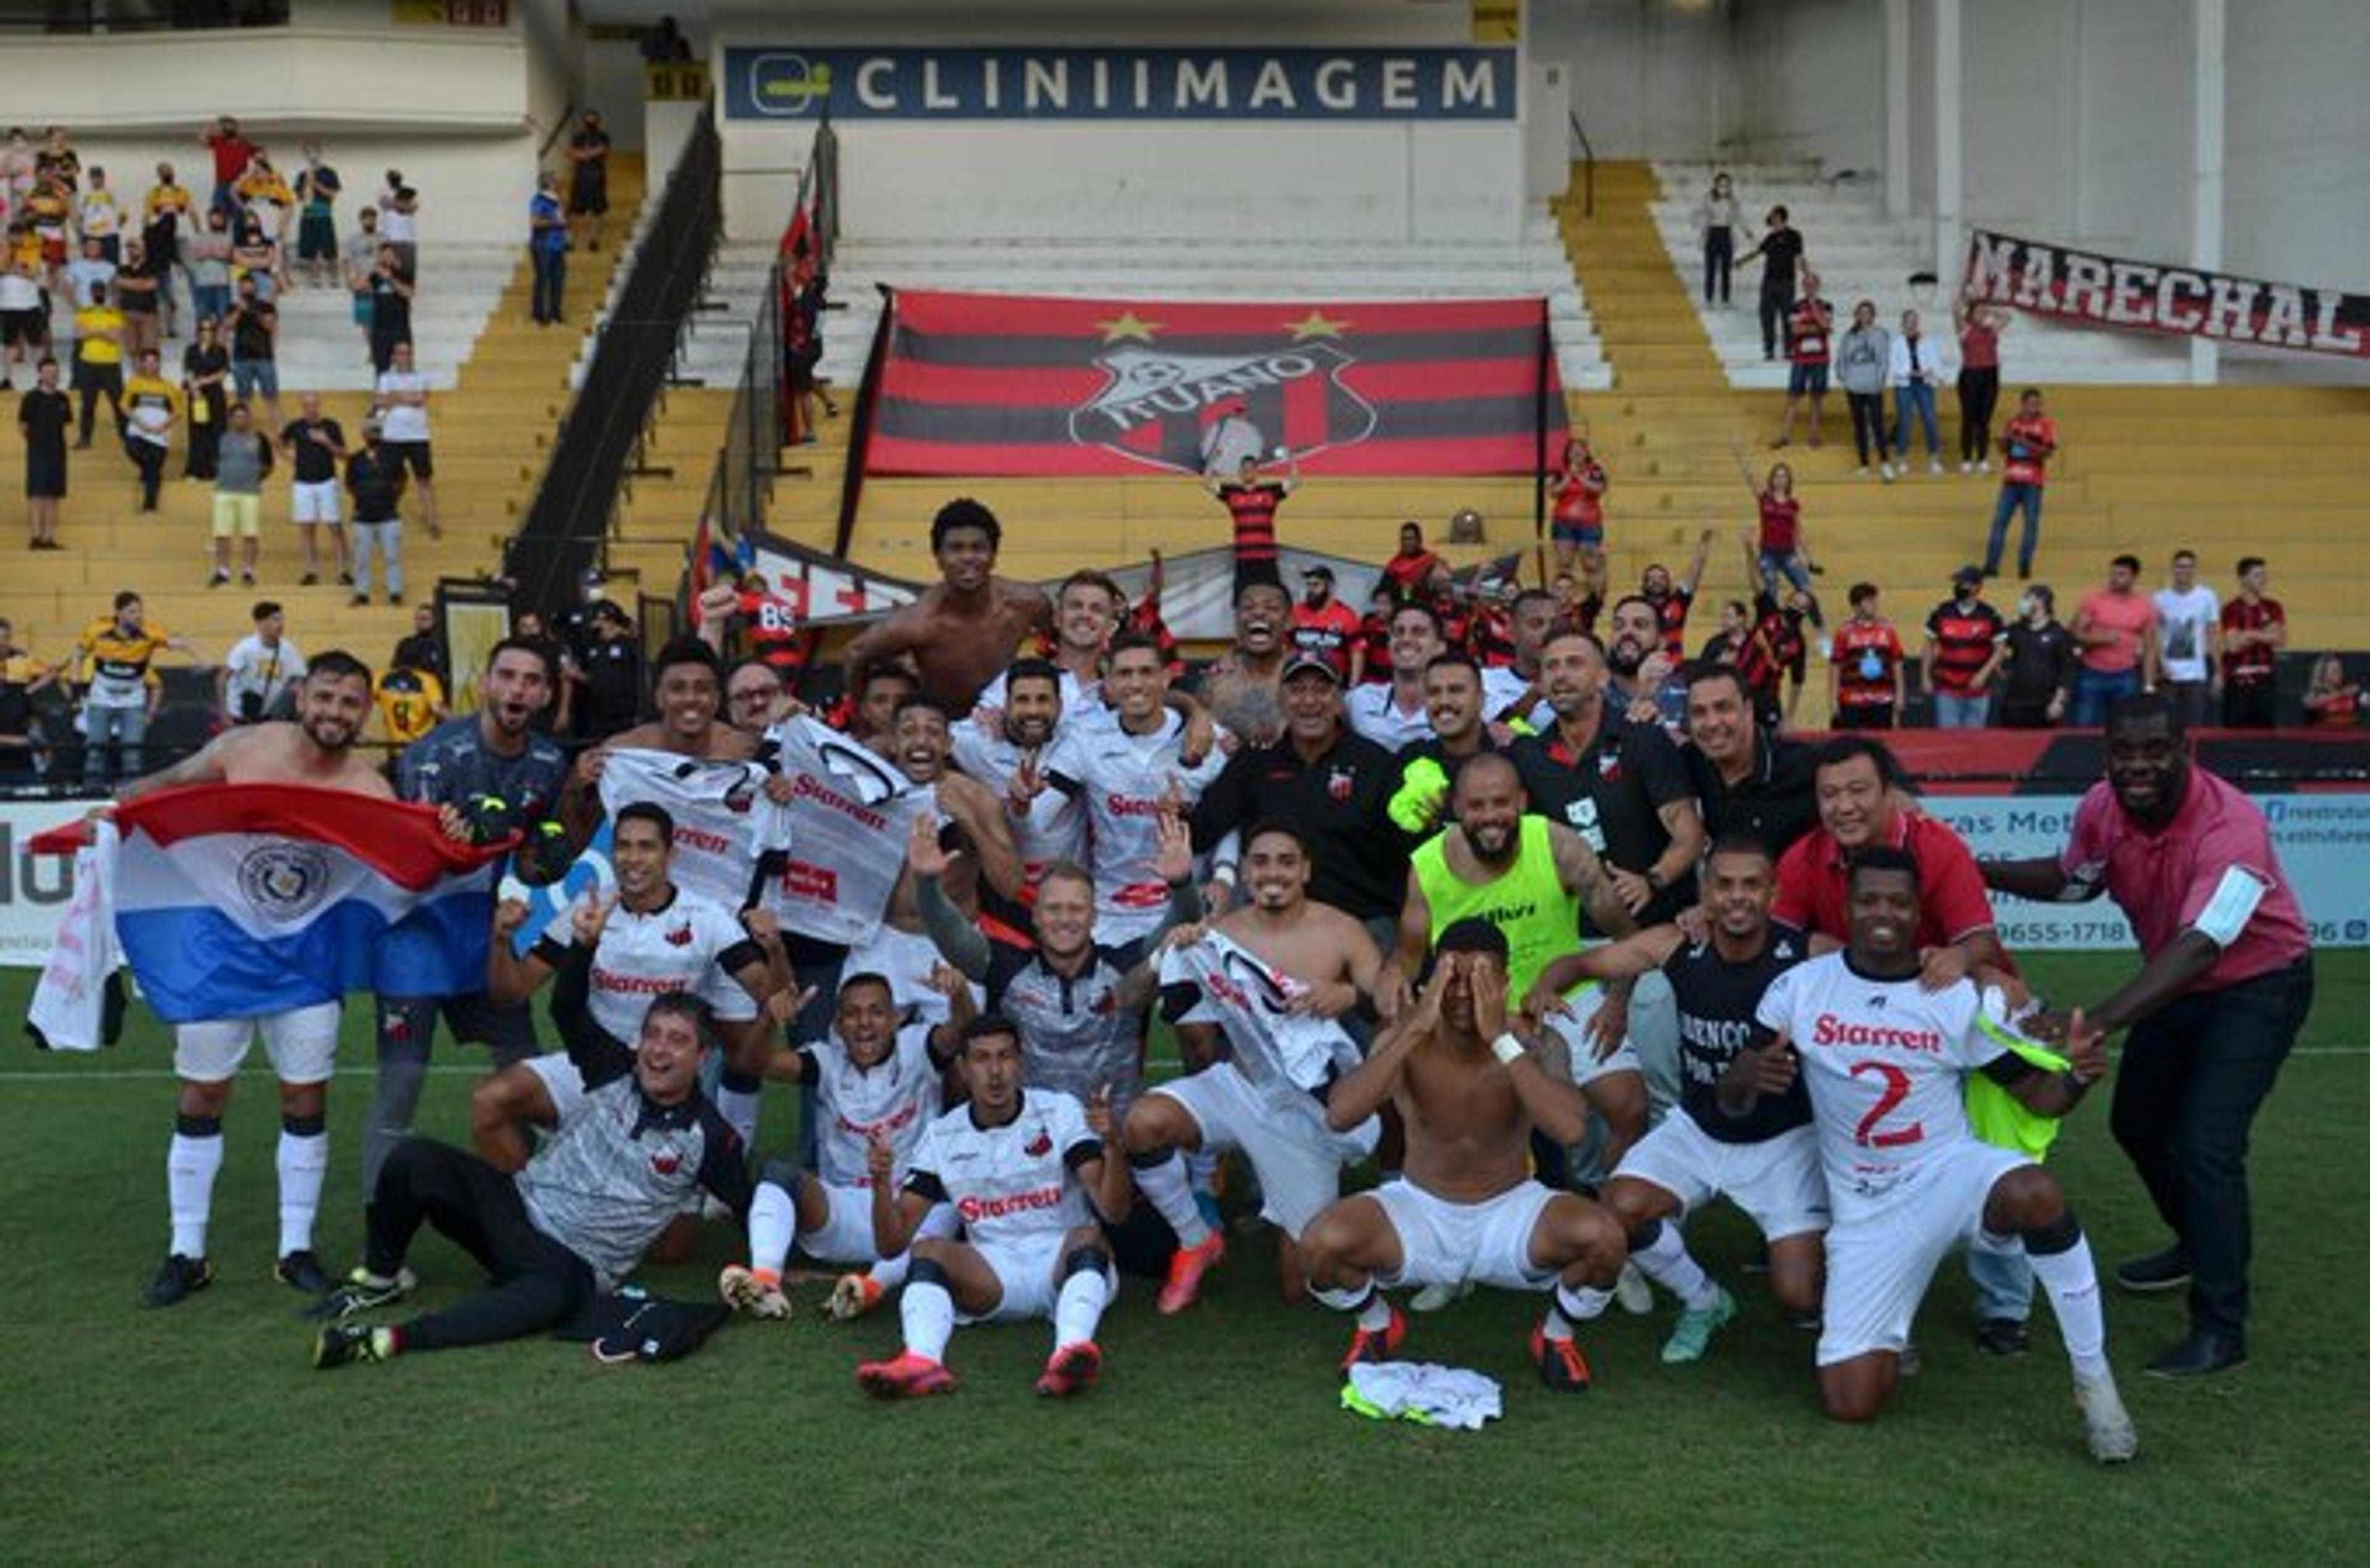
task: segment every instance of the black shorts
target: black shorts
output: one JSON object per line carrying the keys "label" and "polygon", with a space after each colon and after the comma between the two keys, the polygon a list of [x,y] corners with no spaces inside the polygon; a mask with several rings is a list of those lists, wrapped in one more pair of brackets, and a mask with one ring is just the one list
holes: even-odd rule
{"label": "black shorts", "polygon": [[67,495],[67,458],[64,452],[45,452],[36,449],[27,452],[25,494],[29,499],[63,498]]}
{"label": "black shorts", "polygon": [[44,312],[37,307],[32,309],[0,312],[0,346],[42,347],[46,340]]}
{"label": "black shorts", "polygon": [[605,173],[592,174],[579,171],[570,183],[568,211],[569,215],[604,215],[608,209]]}
{"label": "black shorts", "polygon": [[433,475],[431,443],[428,441],[383,441],[381,444],[383,451],[397,467],[418,479],[431,479]]}
{"label": "black shorts", "polygon": [[297,257],[302,260],[338,261],[341,253],[333,216],[308,213],[300,216],[297,244]]}

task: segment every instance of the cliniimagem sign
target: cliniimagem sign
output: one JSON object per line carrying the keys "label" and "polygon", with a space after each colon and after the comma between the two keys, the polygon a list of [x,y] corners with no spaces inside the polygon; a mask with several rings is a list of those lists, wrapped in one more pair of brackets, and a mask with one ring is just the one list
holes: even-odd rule
{"label": "cliniimagem sign", "polygon": [[799,48],[727,47],[722,84],[725,117],[733,120],[819,120],[827,109],[834,120],[1503,120],[1516,113],[1516,52],[1508,48],[1218,49],[1128,48]]}

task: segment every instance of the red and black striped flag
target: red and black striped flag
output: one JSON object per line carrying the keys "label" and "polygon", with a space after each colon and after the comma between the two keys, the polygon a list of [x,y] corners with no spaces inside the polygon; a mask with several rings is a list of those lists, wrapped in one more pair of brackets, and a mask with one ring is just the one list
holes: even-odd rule
{"label": "red and black striped flag", "polygon": [[1257,429],[1266,448],[1287,447],[1305,468],[1342,475],[1467,475],[1535,472],[1542,442],[1559,449],[1566,421],[1543,299],[1416,302],[1179,303],[907,292],[895,293],[863,465],[868,474],[1081,475],[1203,472],[1207,439],[1231,415]]}

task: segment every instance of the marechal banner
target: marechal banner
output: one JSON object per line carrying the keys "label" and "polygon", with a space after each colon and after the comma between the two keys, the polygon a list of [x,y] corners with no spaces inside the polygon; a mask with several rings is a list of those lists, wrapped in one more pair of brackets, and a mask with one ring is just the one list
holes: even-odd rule
{"label": "marechal banner", "polygon": [[1480,475],[1536,472],[1542,451],[1559,451],[1567,423],[1543,299],[1266,303],[1118,301],[897,291],[863,465],[870,475],[1096,475],[1206,473],[1216,455],[1285,448],[1302,465],[1336,475]]}
{"label": "marechal banner", "polygon": [[2370,358],[2370,295],[2244,278],[2080,250],[1979,229],[1972,236],[1965,275],[1974,300],[2097,327],[2185,336],[2290,350]]}

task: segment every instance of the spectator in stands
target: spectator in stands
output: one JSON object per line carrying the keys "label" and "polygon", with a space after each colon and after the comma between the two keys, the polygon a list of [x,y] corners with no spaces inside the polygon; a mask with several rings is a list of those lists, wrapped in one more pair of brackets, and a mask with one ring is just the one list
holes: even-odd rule
{"label": "spectator in stands", "polygon": [[33,188],[39,171],[36,156],[27,134],[21,127],[10,127],[4,145],[0,143],[0,191],[13,203],[21,202]]}
{"label": "spectator in stands", "polygon": [[1739,652],[1737,669],[1755,692],[1759,722],[1771,731],[1794,725],[1807,678],[1809,643],[1801,629],[1812,605],[1810,596],[1796,589],[1781,597],[1769,588],[1755,593],[1751,609],[1752,624]]}
{"label": "spectator in stands", "polygon": [[[174,650],[196,661],[199,656],[191,644],[147,623],[141,595],[126,589],[116,594],[111,614],[97,618],[85,628],[77,641],[82,704],[82,732],[86,739],[83,774],[86,784],[110,776],[127,780],[144,773],[142,743],[162,699],[162,686],[151,666],[158,652]],[[112,774],[102,761],[114,748]]]}
{"label": "spectator in stands", "polygon": [[335,558],[338,582],[350,585],[351,579],[340,501],[339,468],[348,453],[340,423],[324,414],[319,394],[308,391],[300,396],[300,417],[279,431],[278,443],[290,462],[292,520],[299,532],[303,561],[302,587],[317,584],[319,565],[318,532],[327,527]]}
{"label": "spectator in stands", "polygon": [[11,242],[6,256],[0,256],[0,349],[7,354],[6,365],[0,365],[0,391],[13,388],[12,369],[44,357],[48,340],[48,323],[36,245],[29,255],[23,246]]}
{"label": "spectator in stands", "polygon": [[1781,462],[1771,465],[1766,483],[1755,483],[1740,450],[1734,453],[1740,471],[1756,500],[1759,521],[1754,528],[1743,532],[1750,578],[1766,596],[1777,597],[1780,580],[1788,582],[1808,601],[1808,612],[1814,624],[1824,625],[1813,591],[1811,578],[1817,569],[1812,563],[1790,465]]}
{"label": "spectator in stands", "polygon": [[108,188],[105,168],[94,165],[86,172],[86,180],[76,199],[75,218],[76,232],[86,241],[95,242],[102,255],[110,262],[121,261],[122,209],[114,192]]}
{"label": "spectator in stands", "polygon": [[1871,448],[1883,481],[1890,482],[1895,477],[1883,408],[1883,397],[1892,354],[1891,334],[1878,323],[1875,303],[1863,299],[1855,305],[1850,326],[1837,341],[1835,356],[1835,372],[1847,396],[1860,477],[1868,475]]}
{"label": "spectator in stands", "polygon": [[347,460],[346,486],[351,500],[353,606],[362,608],[370,602],[373,555],[375,552],[383,563],[388,604],[402,602],[400,502],[404,485],[404,464],[385,448],[381,423],[375,417],[365,419],[362,428],[364,446]]}
{"label": "spectator in stands", "polygon": [[158,506],[163,473],[175,429],[182,416],[178,394],[162,377],[158,354],[152,350],[139,357],[134,375],[123,389],[127,417],[122,428],[126,452],[141,475],[143,512],[155,512]]}
{"label": "spectator in stands", "polygon": [[1908,473],[1909,423],[1914,416],[1922,430],[1928,454],[1928,473],[1938,475],[1943,474],[1936,401],[1937,390],[1942,380],[1947,346],[1943,340],[1924,336],[1920,314],[1914,309],[1902,312],[1899,333],[1892,339],[1887,375],[1895,394],[1895,418],[1891,442],[1902,474]]}
{"label": "spectator in stands", "polygon": [[1609,485],[1608,475],[1583,435],[1568,438],[1559,469],[1546,481],[1550,487],[1552,540],[1558,569],[1569,571],[1577,556],[1582,580],[1601,598],[1606,589],[1605,495]]}
{"label": "spectator in stands", "polygon": [[[390,667],[405,667],[431,672],[443,682],[448,675],[439,637],[434,605],[425,602],[415,609],[412,631],[397,641],[388,661]],[[539,617],[529,613],[513,618],[513,635],[529,636],[549,645]],[[557,670],[558,646],[550,644],[554,666]],[[534,633],[527,632],[527,622],[533,619]]]}
{"label": "spectator in stands", "polygon": [[358,229],[344,239],[341,255],[343,278],[351,298],[351,320],[363,332],[367,352],[373,308],[370,275],[376,264],[383,241],[378,230],[379,210],[375,205],[364,204],[357,212]]}
{"label": "spectator in stands", "polygon": [[[1788,317],[1795,303],[1797,270],[1805,255],[1801,234],[1790,227],[1789,209],[1779,204],[1771,208],[1766,215],[1764,235],[1753,250],[1737,258],[1739,266],[1759,259],[1765,265],[1757,301],[1765,361],[1777,358],[1778,325]],[[1805,268],[1801,269],[1804,293],[1815,292],[1815,277]]]}
{"label": "spectator in stands", "polygon": [[286,618],[282,605],[265,600],[251,607],[252,633],[233,646],[216,672],[216,702],[224,722],[233,725],[253,724],[273,716],[306,674],[307,663],[295,643],[285,635]]}
{"label": "spectator in stands", "polygon": [[63,672],[45,667],[15,641],[12,624],[0,618],[0,785],[34,784],[39,781],[40,758],[38,747],[40,736],[34,699],[59,681]]}
{"label": "spectator in stands", "polygon": [[1697,208],[1697,218],[1702,239],[1704,271],[1704,304],[1726,308],[1731,303],[1731,270],[1734,254],[1734,233],[1740,216],[1730,177],[1725,171],[1715,173],[1707,193]]}
{"label": "spectator in stands", "polygon": [[1753,624],[1750,607],[1742,600],[1729,600],[1720,604],[1718,628],[1699,650],[1698,661],[1734,667],[1743,664],[1744,649]]}
{"label": "spectator in stands", "polygon": [[296,206],[295,192],[260,148],[250,160],[247,171],[240,179],[236,188],[241,211],[258,232],[274,246],[276,283],[285,284],[284,255],[290,222]]}
{"label": "spectator in stands", "polygon": [[77,309],[90,303],[98,291],[111,287],[120,265],[103,253],[96,238],[81,241],[77,256],[66,266],[67,300],[69,310]]}
{"label": "spectator in stands", "polygon": [[1862,581],[1849,589],[1850,617],[1837,629],[1833,640],[1830,665],[1833,686],[1834,727],[1837,729],[1893,729],[1905,706],[1905,652],[1895,627],[1881,613],[1878,587]]}
{"label": "spectator in stands", "polygon": [[2123,554],[2112,560],[2105,585],[2083,597],[2071,628],[2081,653],[2071,721],[2078,728],[2102,726],[2110,709],[2126,697],[2153,689],[2154,674],[2160,663],[2154,604],[2134,588],[2142,566],[2137,557]]}
{"label": "spectator in stands", "polygon": [[43,145],[35,155],[36,178],[61,186],[70,194],[79,183],[83,168],[78,155],[71,146],[68,133],[63,127],[52,125],[47,128]]}
{"label": "spectator in stands", "polygon": [[297,176],[293,193],[300,207],[297,234],[297,271],[306,283],[328,287],[337,277],[340,258],[340,244],[336,224],[335,205],[342,190],[342,181],[336,169],[323,162],[320,144],[308,141],[302,149],[305,166]]}
{"label": "spectator in stands", "polygon": [[1363,679],[1364,658],[1361,619],[1355,611],[1334,597],[1335,578],[1331,567],[1318,563],[1302,571],[1303,598],[1293,609],[1291,635],[1294,651],[1316,654],[1332,659],[1353,692]]}
{"label": "spectator in stands", "polygon": [[1982,596],[1985,575],[1970,564],[1953,574],[1952,597],[1936,607],[1927,619],[1924,663],[1937,728],[1983,728],[1990,724],[1991,683],[2005,655],[2006,625],[1997,612]]}
{"label": "spectator in stands", "polygon": [[[1421,597],[1434,570],[1445,563],[1425,545],[1422,526],[1410,520],[1400,524],[1398,551],[1384,564],[1381,588],[1386,589],[1396,600],[1404,601]],[[1370,664],[1368,672],[1370,680],[1374,673]]]}
{"label": "spectator in stands", "polygon": [[90,294],[75,311],[75,334],[74,383],[81,402],[76,449],[90,448],[98,404],[103,396],[110,406],[110,428],[121,429],[124,418],[122,358],[123,317],[112,302],[108,284],[94,284]]}
{"label": "spectator in stands", "polygon": [[390,188],[381,201],[379,227],[383,243],[393,246],[402,272],[408,279],[417,279],[419,267],[418,215],[420,201],[416,189],[403,182],[398,172],[389,171]]}
{"label": "spectator in stands", "polygon": [[162,269],[151,259],[143,240],[135,236],[125,241],[122,262],[113,281],[115,303],[122,319],[122,348],[134,362],[141,351],[161,349],[163,338],[159,311],[163,285]]}
{"label": "spectator in stands", "polygon": [[1165,583],[1164,554],[1156,546],[1147,552],[1148,567],[1145,591],[1132,606],[1122,606],[1120,621],[1122,628],[1152,638],[1166,670],[1172,679],[1181,679],[1186,672],[1177,636],[1162,617],[1161,608]]}
{"label": "spectator in stands", "polygon": [[2025,516],[2019,545],[2018,574],[2020,581],[2030,579],[2038,545],[2046,464],[2058,451],[2056,426],[2043,410],[2043,394],[2038,389],[2027,389],[2020,395],[2018,412],[2002,432],[2003,480],[1990,530],[1985,565],[1986,577],[1997,577],[2011,517],[2020,509]]}
{"label": "spectator in stands", "polygon": [[401,353],[407,357],[412,341],[411,315],[416,288],[411,272],[402,259],[400,247],[389,242],[381,246],[377,258],[366,279],[371,303],[369,334],[370,356],[374,372],[383,381]]}
{"label": "spectator in stands", "polygon": [[216,320],[210,316],[200,318],[196,337],[184,351],[182,390],[187,401],[190,426],[183,476],[211,482],[215,476],[220,440],[227,417],[230,355]]}
{"label": "spectator in stands", "polygon": [[1960,361],[1957,386],[1960,412],[1961,474],[1989,473],[1990,424],[1997,402],[1999,387],[1998,335],[2008,327],[2009,313],[1976,303],[1970,285],[1953,303],[1953,324],[1959,338]]}
{"label": "spectator in stands", "polygon": [[1810,405],[1809,446],[1820,448],[1824,399],[1828,387],[1833,323],[1833,306],[1818,294],[1818,276],[1806,270],[1803,275],[1803,295],[1785,314],[1789,368],[1788,395],[1779,432],[1772,446],[1781,449],[1789,444],[1796,411],[1806,395]]}
{"label": "spectator in stands", "polygon": [[270,425],[279,424],[279,382],[276,354],[280,320],[277,307],[260,289],[257,276],[250,272],[239,279],[236,299],[223,328],[229,340],[232,383],[236,400],[251,402],[260,396]]}
{"label": "spectator in stands", "polygon": [[2283,605],[2266,595],[2268,567],[2261,557],[2246,556],[2237,564],[2241,593],[2221,610],[2221,647],[2224,685],[2224,726],[2234,728],[2271,728],[2276,724],[2276,665],[2279,653],[2287,647],[2288,628]]}
{"label": "spectator in stands", "polygon": [[572,168],[568,204],[572,237],[582,241],[591,252],[599,252],[603,220],[608,209],[607,177],[611,143],[599,110],[585,109],[580,118],[579,128],[570,138],[565,153]]}
{"label": "spectator in stands", "polygon": [[144,197],[143,242],[157,278],[167,336],[179,336],[178,308],[170,280],[173,270],[179,269],[191,289],[192,310],[195,315],[194,280],[190,277],[184,246],[189,237],[193,206],[191,193],[178,184],[174,165],[161,162],[155,167],[156,181]]}
{"label": "spectator in stands", "polygon": [[259,149],[243,136],[236,118],[224,115],[210,129],[201,133],[200,141],[212,151],[213,183],[209,209],[229,214],[238,204],[235,189]]}
{"label": "spectator in stands", "polygon": [[61,504],[68,489],[68,457],[66,431],[72,418],[72,400],[60,387],[57,361],[44,354],[37,364],[35,383],[21,395],[17,415],[25,452],[29,549],[48,552],[63,548],[56,538]]}
{"label": "spectator in stands", "polygon": [[2213,701],[2217,680],[2216,648],[2220,639],[2220,601],[2214,589],[2196,581],[2197,560],[2193,551],[2183,547],[2172,555],[2169,583],[2153,596],[2161,660],[2161,686],[2187,729],[2202,728],[2214,722]]}
{"label": "spectator in stands", "polygon": [[2348,678],[2341,656],[2334,651],[2322,653],[2314,664],[2304,704],[2307,727],[2349,728],[2359,725],[2361,717],[2361,685]]}
{"label": "spectator in stands", "polygon": [[240,289],[251,281],[258,297],[267,302],[274,299],[284,284],[284,261],[281,245],[249,214],[241,216],[234,229],[231,254],[231,280],[235,289]]}
{"label": "spectator in stands", "polygon": [[423,521],[432,540],[443,536],[433,487],[432,445],[428,406],[431,393],[427,377],[414,368],[412,346],[408,339],[394,346],[389,366],[377,376],[373,405],[383,428],[385,448],[417,485]]}
{"label": "spectator in stands", "polygon": [[49,293],[55,295],[65,292],[65,270],[69,258],[69,225],[72,204],[71,188],[55,178],[43,178],[24,203],[26,220],[38,241],[40,260]]}
{"label": "spectator in stands", "polygon": [[448,715],[446,696],[441,678],[434,670],[404,661],[398,656],[379,678],[373,694],[386,741],[399,748],[417,741]]}
{"label": "spectator in stands", "polygon": [[202,229],[193,234],[184,247],[184,256],[190,271],[193,314],[201,321],[211,319],[220,322],[228,313],[231,302],[231,258],[235,243],[228,230],[228,217],[220,211],[210,211]]}
{"label": "spectator in stands", "polygon": [[658,25],[643,33],[639,40],[640,54],[647,64],[660,64],[690,61],[692,57],[690,41],[681,31],[673,15],[662,16]]}
{"label": "spectator in stands", "polygon": [[568,248],[569,240],[569,224],[558,195],[558,174],[546,170],[538,177],[537,191],[530,200],[528,246],[533,276],[531,315],[537,326],[556,325],[562,320]]}
{"label": "spectator in stands", "polygon": [[1227,509],[1233,522],[1234,584],[1237,590],[1253,582],[1280,585],[1276,511],[1299,485],[1295,457],[1285,452],[1286,471],[1280,476],[1265,477],[1257,453],[1245,454],[1234,476],[1214,474],[1204,476],[1203,486]]}
{"label": "spectator in stands", "polygon": [[255,582],[259,545],[260,505],[263,485],[272,467],[272,445],[268,434],[255,428],[251,409],[243,400],[232,403],[218,454],[212,515],[212,533],[214,567],[209,586],[218,588],[229,582],[232,541],[236,537],[239,544],[241,582],[251,588]]}
{"label": "spectator in stands", "polygon": [[2019,601],[2019,618],[2008,628],[2004,646],[2003,681],[2000,692],[2000,723],[2008,728],[2050,728],[2065,722],[2081,661],[2070,631],[2054,617],[2054,591],[2045,584],[2031,584]]}

